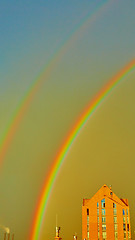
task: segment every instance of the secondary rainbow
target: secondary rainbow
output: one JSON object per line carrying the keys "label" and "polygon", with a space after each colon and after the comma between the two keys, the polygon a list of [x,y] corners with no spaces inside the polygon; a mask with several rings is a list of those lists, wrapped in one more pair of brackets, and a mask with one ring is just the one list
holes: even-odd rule
{"label": "secondary rainbow", "polygon": [[27,110],[35,95],[42,85],[48,78],[48,77],[56,66],[65,53],[71,46],[82,32],[87,27],[87,23],[88,25],[92,23],[97,20],[97,19],[113,2],[113,0],[104,0],[97,4],[94,12],[88,14],[82,19],[80,21],[75,28],[68,37],[68,38],[64,40],[60,47],[52,57],[51,59],[40,74],[32,83],[28,90],[20,102],[16,110],[13,115],[10,119],[0,139],[0,168],[2,165],[2,163],[5,156],[7,152],[9,146],[21,121]]}
{"label": "secondary rainbow", "polygon": [[39,239],[42,225],[45,212],[50,194],[59,171],[66,156],[75,140],[84,126],[88,121],[88,120],[102,102],[115,87],[131,72],[135,69],[135,59],[134,59],[127,65],[110,80],[93,99],[83,113],[73,128],[68,135],[65,142],[63,143],[57,156],[53,163],[53,164],[47,178],[46,178],[39,201],[37,207],[33,223],[30,239],[33,240],[37,240]]}

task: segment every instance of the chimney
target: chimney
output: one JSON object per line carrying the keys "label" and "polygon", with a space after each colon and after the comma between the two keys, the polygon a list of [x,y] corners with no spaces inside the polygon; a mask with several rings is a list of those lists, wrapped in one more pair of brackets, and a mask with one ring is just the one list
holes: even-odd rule
{"label": "chimney", "polygon": [[109,185],[110,190],[112,190],[112,185]]}
{"label": "chimney", "polygon": [[4,240],[6,240],[6,231],[4,234]]}
{"label": "chimney", "polygon": [[56,233],[55,240],[61,240],[62,239],[59,235],[60,229],[61,228],[56,226]]}
{"label": "chimney", "polygon": [[59,235],[60,227],[56,227],[56,237],[60,238],[59,237]]}
{"label": "chimney", "polygon": [[10,233],[8,233],[8,240],[10,240]]}
{"label": "chimney", "polygon": [[73,240],[77,240],[77,235],[75,235],[77,234],[73,235]]}

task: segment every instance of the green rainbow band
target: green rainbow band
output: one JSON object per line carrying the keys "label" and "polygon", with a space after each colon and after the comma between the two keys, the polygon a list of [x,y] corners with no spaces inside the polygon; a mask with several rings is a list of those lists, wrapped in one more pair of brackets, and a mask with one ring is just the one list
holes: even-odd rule
{"label": "green rainbow band", "polygon": [[45,181],[39,201],[33,223],[30,240],[38,240],[39,238],[40,233],[42,224],[50,194],[52,190],[55,181],[63,162],[73,143],[86,123],[88,122],[88,120],[102,102],[115,87],[133,70],[135,69],[135,59],[134,59],[119,72],[115,77],[110,80],[106,86],[102,89],[101,90],[90,103],[88,107],[83,113],[69,134],[66,140],[60,149],[59,153],[55,160],[54,161],[51,169],[46,180]]}

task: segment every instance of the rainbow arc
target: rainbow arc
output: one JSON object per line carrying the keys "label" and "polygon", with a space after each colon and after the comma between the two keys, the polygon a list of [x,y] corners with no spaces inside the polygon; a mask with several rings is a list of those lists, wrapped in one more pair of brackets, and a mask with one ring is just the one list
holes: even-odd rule
{"label": "rainbow arc", "polygon": [[38,240],[40,236],[40,233],[47,205],[52,189],[62,165],[75,140],[78,136],[81,131],[90,118],[96,110],[106,98],[114,89],[114,88],[120,84],[120,82],[128,76],[128,74],[135,70],[135,59],[134,59],[128,64],[109,81],[92,100],[87,108],[82,114],[74,126],[71,130],[62,146],[61,147],[57,156],[54,160],[53,163],[52,167],[45,181],[41,196],[40,196],[35,215],[33,223],[31,235],[30,239],[33,240]]}

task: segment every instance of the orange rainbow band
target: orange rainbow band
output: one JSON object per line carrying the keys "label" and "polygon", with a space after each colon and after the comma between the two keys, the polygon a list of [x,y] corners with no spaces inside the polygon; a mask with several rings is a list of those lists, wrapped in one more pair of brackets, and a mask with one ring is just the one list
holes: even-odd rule
{"label": "orange rainbow band", "polygon": [[118,72],[116,76],[111,79],[104,88],[101,89],[101,90],[94,98],[90,103],[88,107],[83,113],[73,128],[68,135],[67,139],[61,147],[59,152],[56,158],[53,163],[52,167],[44,184],[37,208],[33,223],[30,240],[38,240],[40,236],[41,229],[45,212],[49,198],[51,192],[55,181],[61,167],[66,156],[75,140],[84,126],[95,111],[102,102],[115,87],[133,70],[135,69],[135,59],[134,59],[119,72]]}

